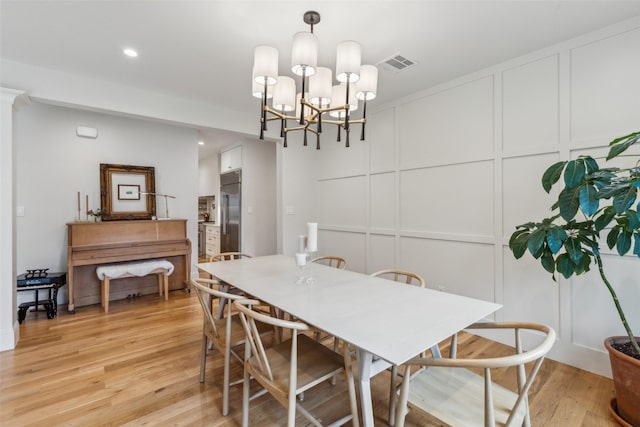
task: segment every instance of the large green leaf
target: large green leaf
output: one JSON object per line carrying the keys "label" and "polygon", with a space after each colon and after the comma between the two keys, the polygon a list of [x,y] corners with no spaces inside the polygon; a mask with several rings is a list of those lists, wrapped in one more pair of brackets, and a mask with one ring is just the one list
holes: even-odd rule
{"label": "large green leaf", "polygon": [[623,231],[623,232],[619,233],[616,244],[617,253],[622,256],[628,252],[631,246],[631,233]]}
{"label": "large green leaf", "polygon": [[589,271],[590,269],[591,258],[588,256],[583,256],[581,260],[576,264],[574,268],[574,272],[578,275],[582,274]]}
{"label": "large green leaf", "polygon": [[574,263],[579,263],[584,255],[582,251],[582,247],[578,238],[570,238],[565,241],[564,246],[569,256]]}
{"label": "large green leaf", "polygon": [[609,249],[613,249],[617,242],[618,236],[621,230],[621,228],[618,224],[611,229],[607,236],[607,244],[609,248]]}
{"label": "large green leaf", "polygon": [[566,187],[571,188],[575,188],[583,182],[585,175],[585,169],[584,160],[580,159],[570,161],[568,162],[564,171],[564,180]]}
{"label": "large green leaf", "polygon": [[599,166],[596,160],[589,156],[584,156],[586,157],[583,157],[586,168],[587,174],[593,174],[598,171],[599,171]]}
{"label": "large green leaf", "polygon": [[603,187],[599,189],[598,198],[601,199],[610,199],[618,196],[619,195],[623,195],[629,191],[630,185],[627,179],[617,179],[616,181],[612,181],[610,184]]}
{"label": "large green leaf", "polygon": [[548,231],[546,237],[548,246],[552,253],[555,254],[562,248],[564,242],[567,238],[567,233],[561,228],[557,226],[552,226]]}
{"label": "large green leaf", "polygon": [[552,187],[556,182],[557,182],[562,174],[562,171],[567,162],[565,161],[560,161],[550,166],[544,173],[542,177],[542,185],[544,189],[548,194]]}
{"label": "large green leaf", "polygon": [[523,230],[522,234],[517,232],[513,234],[509,244],[509,246],[513,253],[516,259],[521,258],[527,250],[527,246],[528,240],[530,233],[529,231]]}
{"label": "large green leaf", "polygon": [[569,221],[574,218],[578,210],[580,203],[579,199],[580,189],[578,188],[572,188],[565,187],[561,192],[558,199],[559,205],[560,214],[565,221]]}
{"label": "large green leaf", "polygon": [[628,226],[629,230],[633,230],[640,229],[640,214],[635,211],[631,209],[630,209],[625,212],[625,213],[628,219]]}
{"label": "large green leaf", "polygon": [[611,206],[609,206],[603,210],[600,216],[595,219],[595,229],[598,233],[606,227],[613,219],[615,215],[615,209]]}
{"label": "large green leaf", "polygon": [[569,278],[575,271],[575,266],[573,262],[566,253],[564,253],[559,255],[556,259],[556,270],[562,274],[565,278]]}
{"label": "large green leaf", "polygon": [[630,134],[616,139],[609,143],[610,147],[609,152],[607,156],[607,160],[611,160],[612,158],[616,157],[626,150],[632,145],[636,143],[640,138],[640,132],[635,132]]}
{"label": "large green leaf", "polygon": [[542,254],[543,246],[545,239],[546,235],[546,231],[542,229],[537,229],[530,234],[528,241],[528,247],[529,251],[535,258],[539,258]]}
{"label": "large green leaf", "polygon": [[545,270],[552,274],[555,272],[555,261],[553,255],[549,250],[545,250],[543,254],[540,259],[542,265]]}
{"label": "large green leaf", "polygon": [[586,216],[590,217],[594,215],[597,211],[599,207],[599,201],[597,197],[597,191],[594,185],[585,185],[581,187],[579,198],[580,207]]}
{"label": "large green leaf", "polygon": [[636,199],[637,189],[634,187],[629,187],[627,191],[623,193],[616,196],[613,201],[613,205],[615,209],[617,214],[620,214],[628,209],[632,206]]}

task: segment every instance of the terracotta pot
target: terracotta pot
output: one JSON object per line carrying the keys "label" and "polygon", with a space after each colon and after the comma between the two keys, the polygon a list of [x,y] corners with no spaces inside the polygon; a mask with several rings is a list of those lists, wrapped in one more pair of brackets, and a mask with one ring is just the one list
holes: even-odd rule
{"label": "terracotta pot", "polygon": [[639,360],[620,352],[611,346],[612,343],[621,343],[630,341],[627,336],[616,336],[607,338],[604,343],[606,348],[609,353],[613,379],[616,392],[616,402],[618,415],[628,423],[636,427],[640,427],[640,360]]}

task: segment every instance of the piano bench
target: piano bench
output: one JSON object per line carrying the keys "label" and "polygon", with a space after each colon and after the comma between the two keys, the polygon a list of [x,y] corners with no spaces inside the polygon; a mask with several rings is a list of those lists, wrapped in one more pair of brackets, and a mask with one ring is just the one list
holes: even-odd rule
{"label": "piano bench", "polygon": [[110,280],[132,277],[143,277],[152,274],[158,275],[158,285],[159,295],[162,296],[164,291],[165,300],[168,300],[168,276],[173,273],[174,268],[173,264],[166,260],[152,260],[148,261],[130,262],[101,266],[96,269],[96,273],[101,281],[101,305],[104,309],[105,314],[109,312],[109,300]]}

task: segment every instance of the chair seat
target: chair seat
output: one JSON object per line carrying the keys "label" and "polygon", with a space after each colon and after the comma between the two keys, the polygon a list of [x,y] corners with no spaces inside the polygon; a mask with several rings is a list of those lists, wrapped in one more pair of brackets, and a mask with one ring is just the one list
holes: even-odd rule
{"label": "chair seat", "polygon": [[[241,320],[238,313],[234,313],[231,318],[231,330],[230,347],[234,347],[243,344],[246,336]],[[220,332],[218,339],[221,347],[226,345],[225,341],[226,337],[224,333],[226,326],[226,319],[214,319],[216,326]],[[260,322],[256,322],[259,331],[261,335],[265,335],[273,333],[273,327],[269,325]],[[205,324],[205,332],[209,337],[213,337],[214,332],[208,324]]]}
{"label": "chair seat", "polygon": [[[442,422],[452,426],[469,427],[475,426],[483,427],[484,413],[484,378],[467,369],[438,367],[431,367],[420,371],[412,377],[409,393],[409,401],[411,405],[417,407],[433,416]],[[512,408],[518,398],[517,394],[495,383],[492,384],[496,425],[504,426]],[[519,411],[514,415],[513,426],[521,426],[526,413],[525,406],[521,405]]]}
{"label": "chair seat", "polygon": [[[332,377],[344,368],[344,359],[341,355],[318,343],[308,336],[301,334],[298,337],[297,382],[297,391],[302,392],[327,379]],[[289,386],[291,351],[291,344],[289,340],[265,349],[271,365],[274,386],[281,390],[287,390]],[[251,366],[255,369],[259,369],[258,364],[258,358],[253,357],[250,362]]]}

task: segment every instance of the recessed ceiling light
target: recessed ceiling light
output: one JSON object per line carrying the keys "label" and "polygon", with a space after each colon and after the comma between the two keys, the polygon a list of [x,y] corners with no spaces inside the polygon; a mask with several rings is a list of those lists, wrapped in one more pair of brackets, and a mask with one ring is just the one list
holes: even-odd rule
{"label": "recessed ceiling light", "polygon": [[123,49],[123,51],[124,54],[130,57],[136,57],[138,56],[138,52],[135,50],[131,48],[127,48]]}
{"label": "recessed ceiling light", "polygon": [[203,145],[206,144],[202,141],[199,141],[198,143],[199,145]]}

